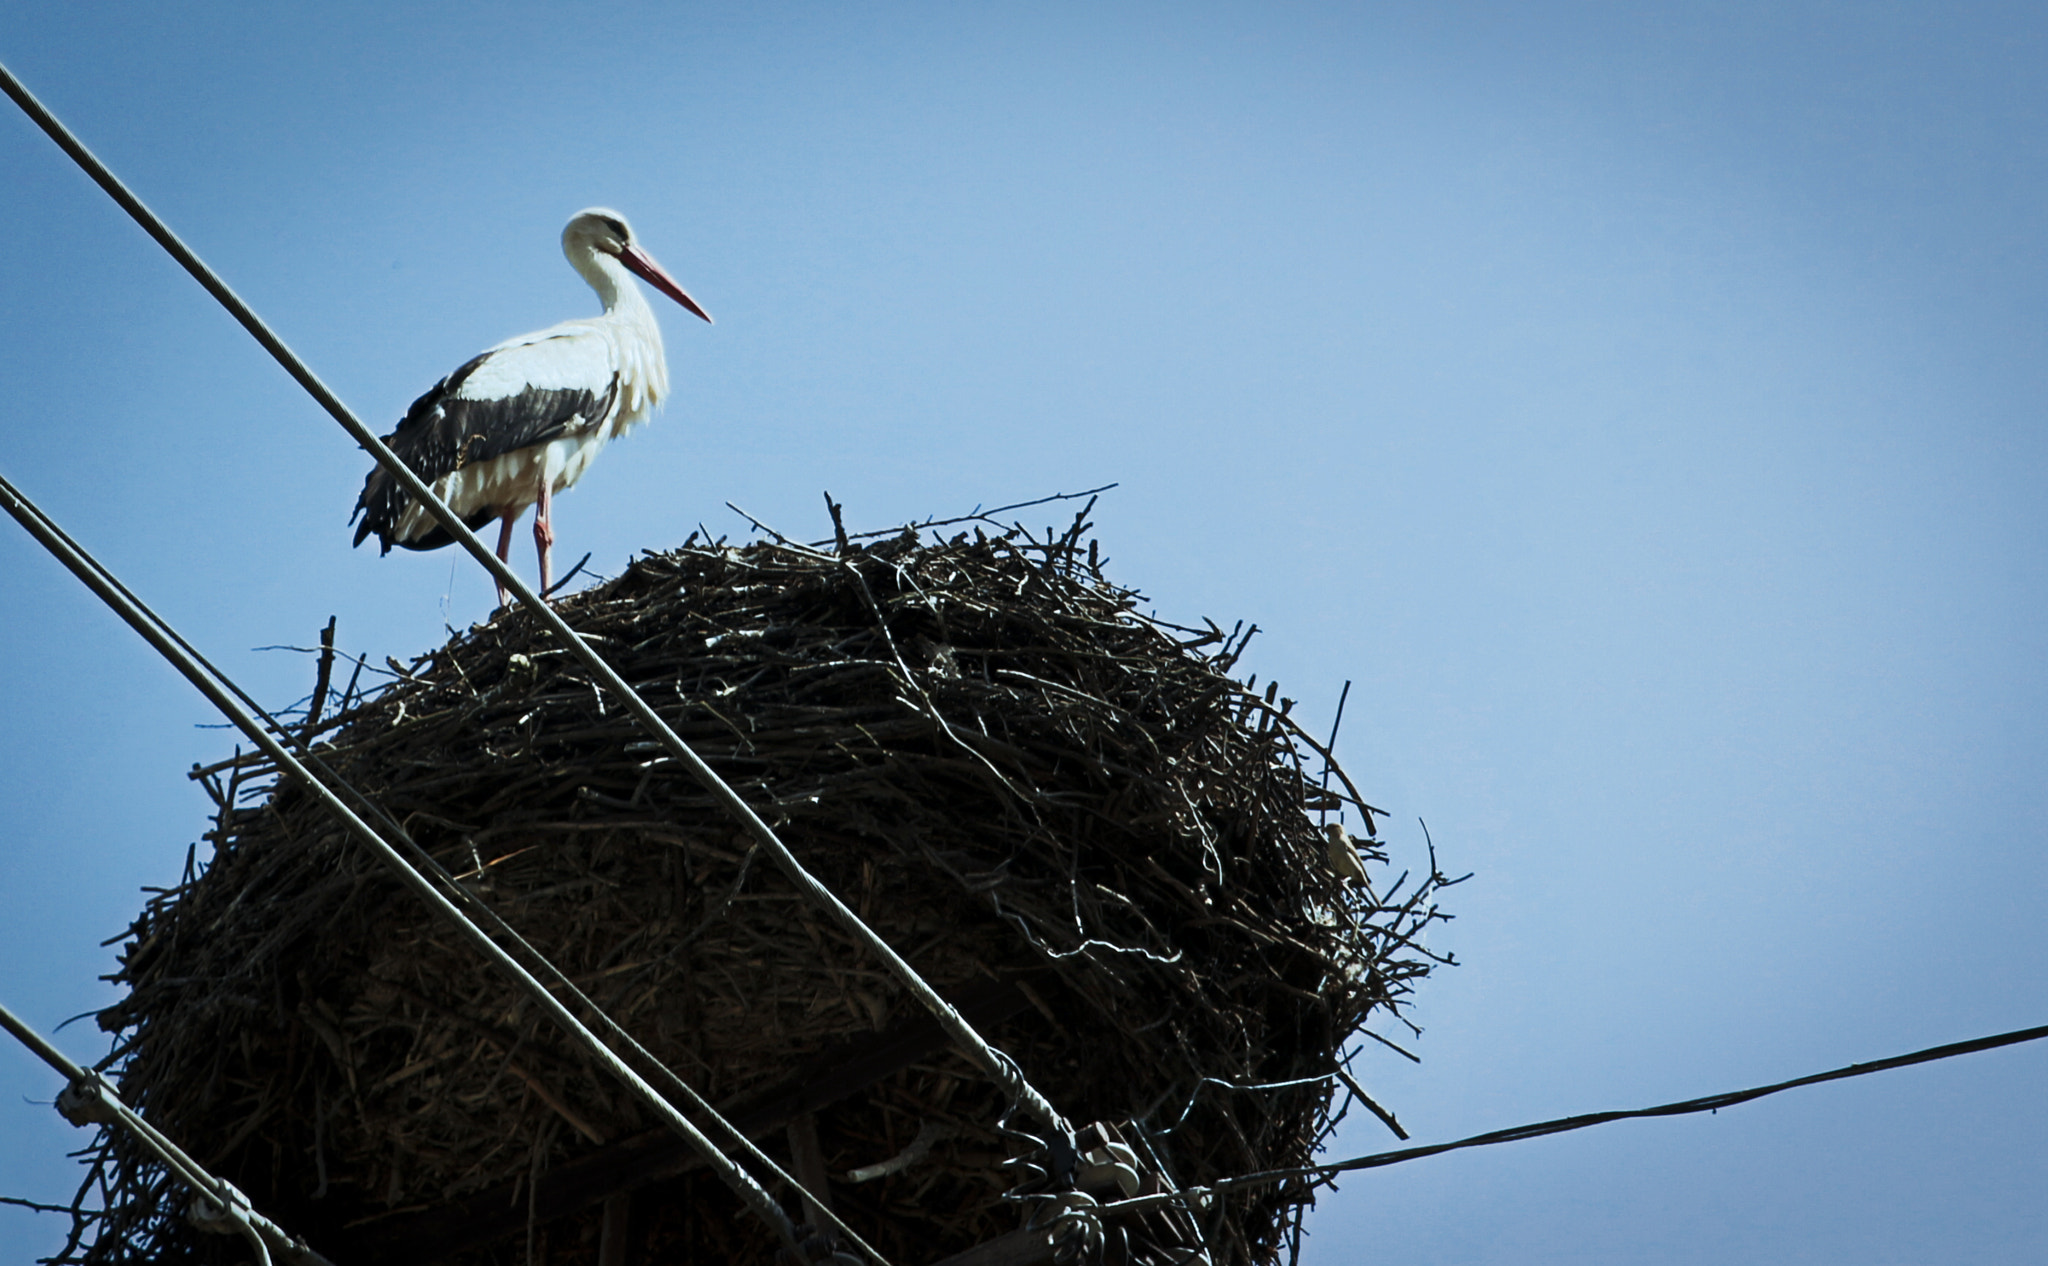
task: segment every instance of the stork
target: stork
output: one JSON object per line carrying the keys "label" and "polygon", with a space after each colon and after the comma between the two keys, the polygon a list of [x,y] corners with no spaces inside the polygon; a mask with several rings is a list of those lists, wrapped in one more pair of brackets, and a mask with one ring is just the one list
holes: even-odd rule
{"label": "stork", "polygon": [[[552,496],[574,485],[608,441],[644,421],[668,391],[662,338],[653,311],[628,274],[636,275],[708,323],[712,319],[636,242],[623,216],[604,207],[578,212],[562,231],[562,251],[604,304],[602,316],[567,322],[506,341],[468,361],[417,399],[385,442],[473,531],[500,519],[497,557],[508,563],[514,524],[529,506],[537,506],[533,527],[543,596],[552,580]],[[351,519],[362,518],[353,540],[357,547],[374,532],[386,554],[394,544],[416,550],[437,549],[454,539],[382,466],[370,471]],[[499,604],[507,602],[505,587],[498,585]]]}

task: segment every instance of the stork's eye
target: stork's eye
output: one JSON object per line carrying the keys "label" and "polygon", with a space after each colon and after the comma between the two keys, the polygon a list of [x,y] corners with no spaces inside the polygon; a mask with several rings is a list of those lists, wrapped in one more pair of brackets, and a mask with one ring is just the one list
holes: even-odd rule
{"label": "stork's eye", "polygon": [[602,222],[619,241],[622,245],[630,242],[630,235],[625,225],[619,221],[608,218],[602,218]]}

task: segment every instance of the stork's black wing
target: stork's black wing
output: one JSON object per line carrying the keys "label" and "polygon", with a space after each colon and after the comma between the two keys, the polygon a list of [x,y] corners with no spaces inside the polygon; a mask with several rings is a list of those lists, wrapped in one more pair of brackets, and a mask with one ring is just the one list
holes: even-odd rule
{"label": "stork's black wing", "polygon": [[[430,483],[456,470],[555,439],[573,429],[596,425],[609,414],[618,388],[608,349],[586,335],[560,335],[499,348],[470,360],[416,400],[386,442],[417,476]],[[353,542],[358,546],[374,532],[385,553],[394,545],[423,550],[447,545],[453,538],[437,524],[408,540],[398,537],[399,525],[414,500],[381,465],[368,475],[351,521],[361,517]],[[502,513],[497,505],[451,505],[473,531]]]}

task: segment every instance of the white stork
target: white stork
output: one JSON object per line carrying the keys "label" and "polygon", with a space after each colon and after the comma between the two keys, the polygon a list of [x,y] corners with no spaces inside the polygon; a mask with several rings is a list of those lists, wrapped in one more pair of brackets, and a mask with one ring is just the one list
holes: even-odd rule
{"label": "white stork", "polygon": [[[661,335],[653,312],[627,272],[637,275],[707,322],[712,318],[638,245],[622,215],[603,207],[575,214],[561,234],[564,254],[605,305],[602,316],[568,322],[506,341],[467,362],[414,402],[395,431],[383,439],[474,531],[499,518],[498,558],[507,563],[514,524],[529,505],[538,505],[533,527],[544,595],[552,580],[552,497],[576,483],[607,442],[645,420],[668,391]],[[375,532],[383,548],[436,549],[454,539],[380,466],[369,473],[351,521],[360,516],[355,546]]]}

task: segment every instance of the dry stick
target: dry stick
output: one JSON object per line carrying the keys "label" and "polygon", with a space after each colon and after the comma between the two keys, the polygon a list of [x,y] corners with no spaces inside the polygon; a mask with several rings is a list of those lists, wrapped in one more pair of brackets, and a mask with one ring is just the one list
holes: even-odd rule
{"label": "dry stick", "polygon": [[60,1213],[70,1215],[76,1215],[78,1211],[72,1207],[55,1205],[16,1197],[0,1196],[0,1204],[9,1205],[24,1208],[36,1213]]}
{"label": "dry stick", "polygon": [[587,552],[584,556],[549,588],[544,596],[556,593],[565,588],[574,577],[582,571],[591,558],[591,553]]}
{"label": "dry stick", "polygon": [[1392,1113],[1374,1100],[1341,1064],[1335,1070],[1337,1076],[1351,1093],[1400,1139],[1406,1141],[1411,1137]]}
{"label": "dry stick", "polygon": [[[1330,736],[1326,746],[1325,763],[1320,782],[1320,787],[1326,790],[1334,761],[1328,753],[1333,753],[1340,729],[1345,706],[1352,683],[1348,678],[1344,683],[1336,709]],[[1374,835],[1369,813],[1367,813],[1367,836]],[[1319,825],[1323,822],[1319,816]]]}
{"label": "dry stick", "polygon": [[824,497],[834,529],[836,546],[839,552],[843,554],[849,550],[850,543],[842,517],[842,505],[834,502],[830,496],[829,491],[824,491]]}
{"label": "dry stick", "polygon": [[[906,529],[921,531],[932,528],[975,522],[988,522],[996,526],[1003,526],[995,521],[992,516],[1044,504],[1093,496],[1118,487],[1119,483],[1112,483],[1074,493],[1058,493],[1028,501],[982,510],[978,508],[969,514],[908,524],[902,527],[852,534],[847,540],[858,541],[879,537],[900,535]],[[834,542],[829,541],[811,542],[814,549]]]}
{"label": "dry stick", "polygon": [[1013,1061],[990,1046],[908,963],[806,869],[759,815],[537,594],[460,520],[441,498],[359,419],[259,316],[44,107],[4,66],[0,66],[0,88],[237,320],[310,395],[468,552],[547,627],[764,847],[797,888],[842,924],[853,938],[874,953],[959,1045],[1035,1119],[1064,1135],[1072,1132],[1066,1120],[1024,1077]]}
{"label": "dry stick", "polygon": [[824,561],[832,561],[833,556],[816,547],[797,542],[728,500],[724,503],[726,507],[747,520],[753,527],[773,537],[776,543],[798,553]]}
{"label": "dry stick", "polygon": [[330,684],[335,658],[335,647],[336,617],[331,615],[320,636],[321,648],[316,670],[316,681],[303,730],[309,737],[316,731]]}

